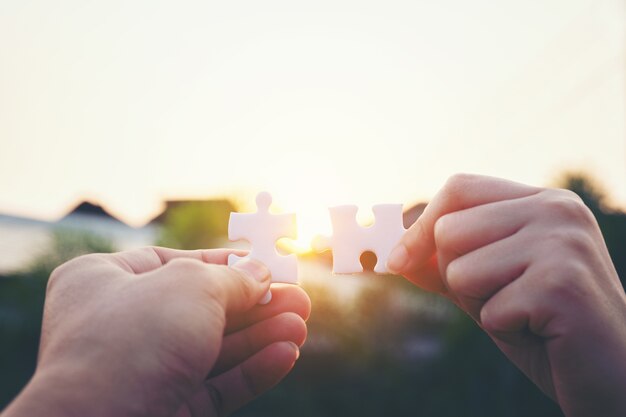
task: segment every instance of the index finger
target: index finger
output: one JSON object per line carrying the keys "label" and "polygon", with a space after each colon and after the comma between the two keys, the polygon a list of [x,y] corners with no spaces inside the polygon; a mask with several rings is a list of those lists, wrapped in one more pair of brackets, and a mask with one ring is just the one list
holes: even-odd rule
{"label": "index finger", "polygon": [[236,254],[240,256],[245,256],[246,251],[231,249],[182,250],[173,249],[161,247],[147,247],[111,254],[111,260],[130,273],[137,274],[149,272],[163,266],[174,259],[184,258],[200,260],[204,263],[213,264],[226,265],[230,254]]}
{"label": "index finger", "polygon": [[539,193],[541,188],[522,184],[507,180],[485,176],[466,174],[458,174],[451,177],[428,205],[421,216],[407,231],[389,257],[387,266],[390,271],[407,276],[423,267],[436,253],[434,228],[437,220],[444,215],[449,213],[499,201],[518,199]]}
{"label": "index finger", "polygon": [[311,300],[305,291],[300,287],[292,285],[273,284],[272,289],[272,302],[268,304],[254,306],[252,309],[241,313],[232,314],[227,317],[225,333],[228,334],[241,330],[253,324],[286,312],[292,312],[297,314],[305,321],[308,319],[311,311]]}

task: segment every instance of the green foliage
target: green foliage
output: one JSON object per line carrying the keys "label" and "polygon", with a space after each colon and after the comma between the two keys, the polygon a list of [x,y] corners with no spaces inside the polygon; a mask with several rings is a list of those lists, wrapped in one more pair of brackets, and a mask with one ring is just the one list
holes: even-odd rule
{"label": "green foliage", "polygon": [[6,277],[0,277],[0,367],[2,373],[0,379],[0,410],[12,399],[27,382],[35,369],[44,299],[47,277],[39,272],[34,274],[17,274]]}
{"label": "green foliage", "polygon": [[210,248],[218,246],[221,240],[227,238],[229,216],[231,211],[235,211],[231,202],[224,200],[214,201],[197,201],[181,202],[168,208],[165,214],[162,231],[157,243],[159,246],[163,246],[181,249],[189,249]]}
{"label": "green foliage", "polygon": [[52,242],[49,248],[42,254],[37,257],[29,266],[26,271],[29,276],[33,274],[47,276],[55,268],[59,265],[71,259],[84,254],[93,253],[109,253],[115,251],[112,243],[108,240],[92,233],[67,229],[59,229],[52,232]]}
{"label": "green foliage", "polygon": [[53,233],[51,246],[33,262],[26,270],[7,276],[0,276],[0,369],[2,373],[0,377],[0,410],[12,399],[27,382],[34,371],[36,362],[46,286],[50,274],[55,267],[72,258],[83,254],[97,252],[112,252],[113,248],[110,242],[92,234],[65,230],[60,230]]}

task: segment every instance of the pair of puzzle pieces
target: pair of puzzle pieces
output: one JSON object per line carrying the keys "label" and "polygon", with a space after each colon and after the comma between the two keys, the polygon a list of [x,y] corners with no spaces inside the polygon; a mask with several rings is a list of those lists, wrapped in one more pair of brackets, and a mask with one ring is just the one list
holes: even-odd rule
{"label": "pair of puzzle pieces", "polygon": [[[402,204],[385,204],[373,206],[375,223],[368,227],[360,227],[356,220],[357,206],[347,205],[329,208],[333,232],[333,237],[317,237],[312,245],[316,251],[333,250],[333,272],[340,274],[357,273],[363,271],[360,259],[363,252],[370,251],[376,255],[377,261],[374,271],[378,273],[387,273],[386,262],[391,251],[399,241],[405,230],[402,219]],[[258,260],[266,265],[271,272],[271,282],[276,282],[294,284],[298,284],[297,259],[295,254],[284,256],[275,251],[276,241],[282,238],[296,239],[297,235],[295,214],[270,214],[269,209],[272,202],[271,194],[263,192],[256,197],[257,213],[231,213],[228,230],[230,240],[246,240],[251,244],[251,249],[247,257]],[[230,266],[242,258],[231,253],[227,261]],[[270,294],[263,300],[269,302]]]}

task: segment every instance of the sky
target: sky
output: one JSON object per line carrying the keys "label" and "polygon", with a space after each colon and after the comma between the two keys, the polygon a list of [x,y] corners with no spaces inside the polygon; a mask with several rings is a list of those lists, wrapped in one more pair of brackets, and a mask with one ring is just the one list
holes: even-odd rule
{"label": "sky", "polygon": [[440,1],[172,1],[0,0],[0,212],[53,220],[84,198],[99,202],[131,225],[140,226],[161,210],[163,199],[226,196],[250,205],[258,191],[269,190],[280,209],[297,212],[305,236],[327,228],[326,206],[349,203],[360,205],[366,218],[372,204],[396,202],[409,204],[430,199],[450,175],[460,171],[491,175],[537,185],[548,185],[564,170],[586,170],[600,180],[617,206],[626,207],[626,5],[624,0]]}

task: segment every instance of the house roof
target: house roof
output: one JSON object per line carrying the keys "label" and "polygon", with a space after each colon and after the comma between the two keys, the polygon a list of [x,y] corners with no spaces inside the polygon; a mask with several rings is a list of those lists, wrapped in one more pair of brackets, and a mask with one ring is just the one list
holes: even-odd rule
{"label": "house roof", "polygon": [[82,215],[96,216],[102,218],[106,218],[114,220],[121,223],[125,223],[120,220],[108,212],[106,209],[99,205],[88,201],[83,201],[67,213],[61,220],[66,219],[77,214]]}

